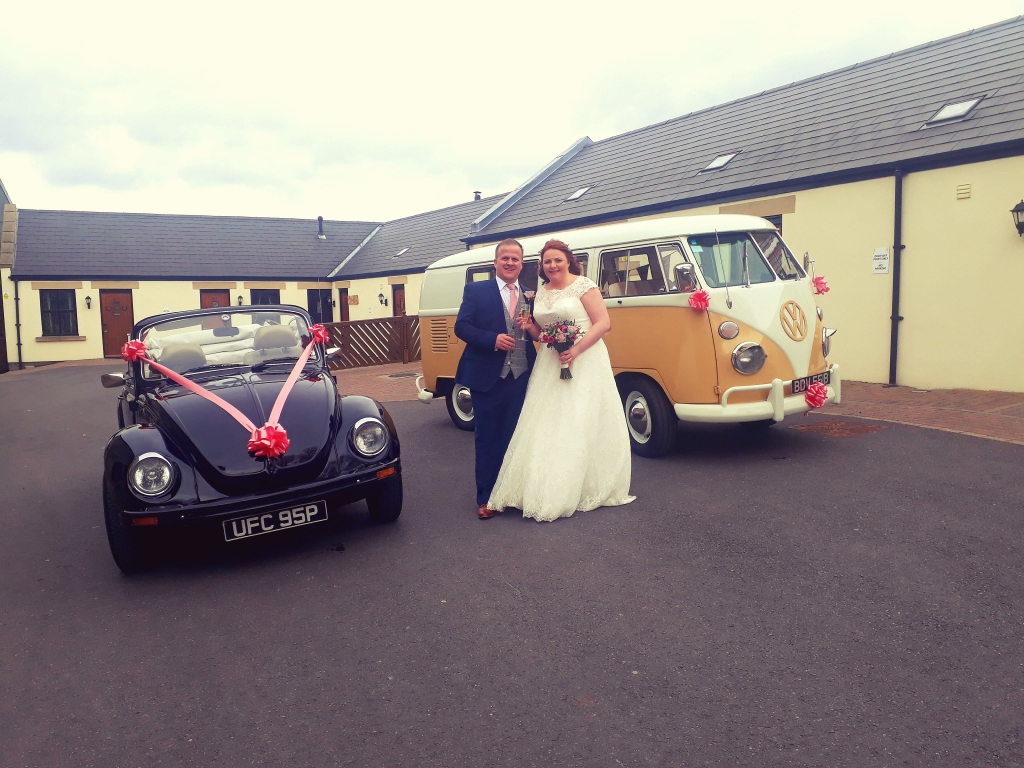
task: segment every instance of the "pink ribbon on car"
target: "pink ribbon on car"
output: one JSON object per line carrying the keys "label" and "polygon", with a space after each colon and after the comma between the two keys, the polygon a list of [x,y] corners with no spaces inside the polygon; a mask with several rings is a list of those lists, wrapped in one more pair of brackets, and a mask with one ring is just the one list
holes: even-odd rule
{"label": "pink ribbon on car", "polygon": [[148,357],[144,341],[129,341],[122,348],[122,358],[128,362],[144,361],[175,383],[216,405],[225,411],[250,433],[248,451],[258,458],[277,458],[285,454],[290,444],[286,431],[278,422],[285,403],[316,343],[324,343],[330,338],[327,330],[323,325],[315,324],[309,327],[311,337],[279,392],[266,423],[259,428],[237,408],[204,387]]}

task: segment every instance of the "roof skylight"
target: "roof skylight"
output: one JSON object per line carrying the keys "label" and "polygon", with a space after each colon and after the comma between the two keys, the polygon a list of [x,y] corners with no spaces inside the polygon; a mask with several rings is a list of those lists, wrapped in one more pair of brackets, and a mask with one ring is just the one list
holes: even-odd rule
{"label": "roof skylight", "polygon": [[575,201],[579,199],[587,192],[593,187],[589,186],[586,186],[578,189],[565,199],[564,202],[568,202]]}
{"label": "roof skylight", "polygon": [[972,99],[945,105],[934,114],[925,124],[928,125],[959,119],[964,117],[980,102],[983,97]]}
{"label": "roof skylight", "polygon": [[732,153],[720,155],[713,159],[701,172],[703,172],[720,169],[728,164],[733,158],[737,156],[738,152],[736,153]]}
{"label": "roof skylight", "polygon": [[396,258],[402,255],[408,251],[410,247],[405,247],[393,256],[393,258]]}

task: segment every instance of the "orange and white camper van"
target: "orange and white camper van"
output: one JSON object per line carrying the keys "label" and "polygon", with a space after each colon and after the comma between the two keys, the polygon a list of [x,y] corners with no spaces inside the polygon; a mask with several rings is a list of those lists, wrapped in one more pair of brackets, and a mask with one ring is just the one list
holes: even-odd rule
{"label": "orange and white camper van", "polygon": [[[816,304],[808,256],[798,263],[771,222],[748,215],[712,215],[668,217],[585,228],[522,239],[526,255],[520,281],[526,290],[536,290],[540,247],[552,236],[567,242],[577,255],[586,274],[601,288],[613,327],[605,337],[622,399],[634,453],[655,457],[670,450],[678,421],[752,423],[768,426],[809,409],[804,393],[815,381],[827,385],[827,403],[841,401],[839,366],[828,361],[833,330],[824,326],[823,312]],[[453,422],[462,429],[473,430],[472,398],[454,377],[464,344],[453,331],[465,283],[494,278],[494,245],[450,255],[428,267],[424,276],[420,299],[423,376],[416,379],[421,402],[443,396]],[[689,296],[702,290],[708,292],[708,310],[692,309]]]}

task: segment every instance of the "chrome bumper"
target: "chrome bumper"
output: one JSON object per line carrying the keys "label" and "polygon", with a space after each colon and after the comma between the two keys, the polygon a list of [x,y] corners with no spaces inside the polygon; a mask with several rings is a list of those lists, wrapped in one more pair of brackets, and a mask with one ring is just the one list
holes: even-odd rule
{"label": "chrome bumper", "polygon": [[[804,394],[784,396],[784,388],[793,382],[776,379],[767,384],[740,386],[730,388],[722,395],[721,404],[674,404],[675,415],[682,421],[716,423],[734,423],[770,420],[780,422],[787,416],[803,413],[811,409],[806,402]],[[841,403],[841,381],[838,363],[829,367],[831,376],[826,403]],[[727,400],[734,392],[768,391],[767,400],[729,405]]]}
{"label": "chrome bumper", "polygon": [[418,392],[417,398],[421,403],[428,404],[431,402],[434,396],[431,392],[423,388],[422,383],[425,379],[423,375],[418,375],[415,380],[415,385]]}

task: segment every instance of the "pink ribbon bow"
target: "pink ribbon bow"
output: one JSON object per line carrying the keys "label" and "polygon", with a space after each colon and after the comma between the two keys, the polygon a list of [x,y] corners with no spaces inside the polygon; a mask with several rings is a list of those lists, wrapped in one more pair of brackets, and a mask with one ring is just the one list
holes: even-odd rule
{"label": "pink ribbon bow", "polygon": [[223,409],[250,433],[248,451],[258,458],[277,458],[285,454],[290,444],[286,431],[278,422],[285,403],[313,349],[314,344],[328,342],[329,332],[323,325],[315,324],[309,327],[310,339],[278,394],[266,423],[260,429],[238,409],[207,389],[148,357],[144,341],[130,341],[122,346],[122,358],[127,362],[144,361],[172,381]]}
{"label": "pink ribbon bow", "polygon": [[825,385],[819,382],[811,384],[805,394],[805,401],[811,409],[820,408],[825,404],[827,397],[827,389]]}
{"label": "pink ribbon bow", "polygon": [[690,307],[696,310],[703,311],[707,310],[710,306],[709,301],[709,294],[704,290],[700,290],[691,294],[688,299]]}
{"label": "pink ribbon bow", "polygon": [[827,293],[830,290],[824,276],[815,276],[812,281],[815,294],[819,295]]}

